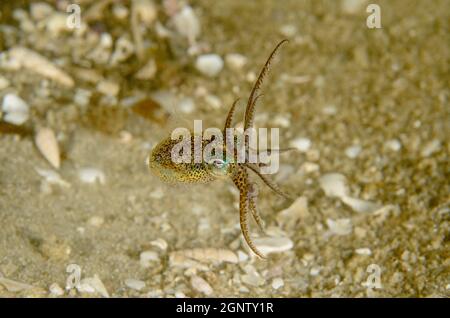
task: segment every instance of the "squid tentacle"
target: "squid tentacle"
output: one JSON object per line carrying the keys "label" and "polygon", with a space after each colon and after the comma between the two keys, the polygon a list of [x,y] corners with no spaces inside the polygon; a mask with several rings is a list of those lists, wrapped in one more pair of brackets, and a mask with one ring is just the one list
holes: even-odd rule
{"label": "squid tentacle", "polygon": [[257,165],[248,163],[244,165],[247,167],[261,178],[265,184],[269,186],[274,192],[283,197],[287,199],[291,199],[291,197],[287,194],[282,191],[278,186],[278,185],[274,183],[265,176],[264,175],[260,173],[259,168]]}
{"label": "squid tentacle", "polygon": [[255,254],[261,258],[266,258],[257,248],[251,239],[247,221],[247,217],[249,208],[249,202],[248,198],[249,194],[248,187],[248,174],[245,168],[240,167],[236,165],[236,170],[233,176],[233,181],[240,191],[240,224],[242,233],[246,242],[249,247]]}
{"label": "squid tentacle", "polygon": [[258,191],[257,184],[253,182],[249,184],[248,204],[253,217],[258,227],[262,234],[266,234],[265,229],[264,222],[260,216],[256,207],[256,200],[258,195]]}
{"label": "squid tentacle", "polygon": [[255,104],[257,99],[255,96],[259,90],[262,84],[265,77],[269,70],[270,64],[272,60],[280,46],[289,40],[285,39],[278,43],[269,56],[269,57],[262,68],[258,77],[252,89],[248,100],[246,109],[245,113],[244,126],[244,130],[252,126],[253,121]]}

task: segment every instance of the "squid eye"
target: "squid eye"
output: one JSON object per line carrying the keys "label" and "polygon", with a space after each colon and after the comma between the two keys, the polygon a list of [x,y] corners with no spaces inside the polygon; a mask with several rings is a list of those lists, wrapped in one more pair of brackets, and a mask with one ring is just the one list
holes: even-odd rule
{"label": "squid eye", "polygon": [[217,168],[223,168],[225,164],[225,162],[224,161],[219,159],[215,159],[213,162],[213,165]]}
{"label": "squid eye", "polygon": [[209,170],[211,174],[217,177],[226,177],[228,174],[229,173],[228,162],[220,159],[214,159],[210,161],[209,166]]}

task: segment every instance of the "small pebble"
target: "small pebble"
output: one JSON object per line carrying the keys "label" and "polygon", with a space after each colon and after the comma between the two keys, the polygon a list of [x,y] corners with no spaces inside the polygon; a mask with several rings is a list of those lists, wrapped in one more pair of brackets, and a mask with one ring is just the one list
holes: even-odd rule
{"label": "small pebble", "polygon": [[341,3],[341,8],[344,13],[351,14],[358,14],[356,13],[364,14],[365,10],[364,6],[367,4],[367,0],[342,0]]}
{"label": "small pebble", "polygon": [[130,132],[123,130],[119,132],[119,140],[120,142],[125,144],[129,143],[133,140],[133,136]]}
{"label": "small pebble", "polygon": [[200,23],[193,9],[189,5],[185,5],[177,14],[173,16],[172,20],[178,33],[182,35],[187,38],[191,46],[196,43],[195,42],[199,35],[201,30]]}
{"label": "small pebble", "polygon": [[204,263],[208,263],[219,264],[225,262],[234,264],[238,263],[238,258],[236,254],[230,250],[225,249],[209,248],[198,248],[194,249],[177,251],[170,253],[169,261],[172,266],[180,267],[184,267],[189,266],[192,262],[192,260]]}
{"label": "small pebble", "polygon": [[98,182],[101,184],[105,184],[105,177],[104,173],[100,170],[96,168],[88,167],[83,168],[79,169],[78,174],[80,180],[85,183],[90,183],[90,184]]}
{"label": "small pebble", "polygon": [[277,216],[277,220],[282,223],[293,224],[299,219],[303,219],[309,216],[307,197],[301,196],[296,199],[289,207],[279,212]]}
{"label": "small pebble", "polygon": [[140,80],[149,80],[154,78],[156,74],[157,70],[157,65],[154,59],[150,59],[135,75],[136,78]]}
{"label": "small pebble", "polygon": [[130,278],[128,279],[126,279],[125,282],[126,286],[132,289],[139,291],[143,289],[146,285],[144,281],[136,279]]}
{"label": "small pebble", "polygon": [[188,114],[193,112],[195,109],[195,104],[193,99],[188,97],[181,99],[178,104],[178,108],[184,113]]}
{"label": "small pebble", "polygon": [[286,128],[290,126],[290,119],[287,115],[281,114],[277,114],[273,120],[273,124],[276,126],[282,127]]}
{"label": "small pebble", "polygon": [[4,77],[0,76],[0,90],[1,90],[8,87],[10,84],[9,80]]}
{"label": "small pebble", "polygon": [[145,251],[140,254],[140,264],[143,268],[147,268],[150,267],[152,262],[156,262],[159,261],[159,256],[156,252],[152,251]]}
{"label": "small pebble", "polygon": [[202,278],[198,276],[195,275],[191,277],[191,281],[190,281],[192,286],[195,290],[204,294],[208,296],[212,294],[213,292],[213,290],[209,283],[207,282]]}
{"label": "small pebble", "polygon": [[348,196],[345,196],[341,197],[342,202],[351,207],[355,212],[364,213],[371,213],[377,210],[381,207],[380,205],[372,202],[360,199],[354,198]]}
{"label": "small pebble", "polygon": [[262,254],[267,255],[271,253],[278,253],[287,251],[293,249],[293,242],[287,237],[260,237],[252,239],[256,246]]}
{"label": "small pebble", "polygon": [[3,277],[0,274],[0,285],[4,286],[6,289],[7,290],[11,292],[19,292],[25,290],[32,289],[33,287],[34,286],[25,283],[19,282]]}
{"label": "small pebble", "polygon": [[52,129],[48,128],[39,128],[35,138],[35,142],[38,149],[44,157],[54,168],[59,169],[60,167],[60,153],[58,143],[55,135]]}
{"label": "small pebble", "polygon": [[87,54],[87,58],[88,58],[99,64],[107,64],[110,59],[112,49],[113,45],[113,40],[112,36],[108,33],[107,32],[103,32],[100,37],[100,40],[98,44],[92,51]]}
{"label": "small pebble", "polygon": [[50,285],[49,290],[52,295],[58,296],[62,296],[64,294],[64,290],[56,283],[54,283]]}
{"label": "small pebble", "polygon": [[175,297],[176,298],[186,298],[186,296],[183,292],[179,291],[177,291],[177,293],[176,291],[174,295]]}
{"label": "small pebble", "polygon": [[44,77],[46,77],[57,82],[62,85],[69,87],[74,87],[74,80],[66,73],[46,58],[38,53],[29,49],[21,47],[14,47],[9,50],[9,57],[19,66],[30,70]]}
{"label": "small pebble", "polygon": [[248,260],[249,258],[248,254],[247,254],[241,250],[240,249],[237,253],[237,254],[239,261],[240,262],[244,262]]}
{"label": "small pebble", "polygon": [[219,97],[218,97],[214,95],[209,94],[204,97],[205,101],[211,108],[216,109],[220,109],[222,103]]}
{"label": "small pebble", "polygon": [[160,188],[158,188],[156,189],[149,194],[150,198],[155,199],[162,199],[164,196],[164,191]]}
{"label": "small pebble", "polygon": [[67,22],[67,18],[66,14],[59,12],[54,12],[46,19],[45,23],[45,27],[47,32],[54,37],[58,37],[59,35],[63,33],[71,30],[68,26]]}
{"label": "small pebble", "polygon": [[120,87],[117,83],[110,81],[103,80],[105,81],[100,81],[97,86],[97,90],[101,93],[105,95],[111,96],[115,96],[119,93]]}
{"label": "small pebble", "polygon": [[304,173],[308,174],[312,173],[317,172],[320,170],[320,166],[318,164],[310,162],[304,162],[301,166],[299,170]]}
{"label": "small pebble", "polygon": [[215,54],[205,54],[197,57],[196,63],[196,67],[198,71],[199,71],[203,74],[209,77],[214,77],[218,75],[221,71],[224,63],[222,59],[219,55]]}
{"label": "small pebble", "polygon": [[249,293],[250,291],[247,287],[243,286],[240,286],[239,288],[239,292],[242,293]]}
{"label": "small pebble", "polygon": [[202,86],[198,86],[195,90],[194,92],[195,96],[199,97],[203,97],[207,95],[208,93],[208,89],[206,87]]}
{"label": "small pebble", "polygon": [[164,239],[160,238],[157,239],[150,242],[151,245],[157,247],[163,251],[167,250],[168,246],[168,244]]}
{"label": "small pebble", "polygon": [[54,184],[66,187],[70,187],[70,185],[67,181],[63,180],[59,174],[53,170],[47,169],[35,168],[36,172],[42,177],[46,179],[44,180],[49,184]]}
{"label": "small pebble", "polygon": [[323,114],[331,116],[336,114],[337,112],[336,106],[332,105],[328,105],[322,108],[322,110]]}
{"label": "small pebble", "polygon": [[386,219],[391,215],[394,214],[392,215],[398,216],[401,212],[400,207],[397,205],[387,204],[389,205],[386,205],[373,212],[374,215],[377,216],[379,221],[382,221]]}
{"label": "small pebble", "polygon": [[100,279],[96,273],[94,277],[90,277],[82,279],[78,285],[76,287],[79,292],[94,293],[96,292],[106,298],[109,298],[109,294],[105,287],[103,283]]}
{"label": "small pebble", "polygon": [[296,148],[301,152],[305,153],[306,152],[310,149],[311,145],[311,140],[307,138],[298,138],[296,139],[291,141],[290,144],[291,147],[295,147]]}
{"label": "small pebble", "polygon": [[394,151],[396,152],[400,150],[402,146],[399,140],[395,139],[391,139],[391,140],[386,141],[385,145],[389,150]]}
{"label": "small pebble", "polygon": [[110,60],[110,64],[114,66],[128,59],[134,52],[134,44],[126,36],[122,36],[116,41],[115,48],[115,49],[111,56]]}
{"label": "small pebble", "polygon": [[315,276],[319,275],[320,271],[320,268],[316,267],[312,267],[310,270],[310,274],[311,276]]}
{"label": "small pebble", "polygon": [[36,21],[40,21],[51,15],[54,11],[53,7],[50,5],[44,2],[39,2],[35,3],[31,3],[30,6],[30,14],[32,18]]}
{"label": "small pebble", "polygon": [[27,121],[29,117],[29,107],[27,103],[22,99],[18,96],[14,94],[6,94],[3,99],[2,106],[2,112],[4,113],[3,118],[4,121],[17,125],[21,125]]}
{"label": "small pebble", "polygon": [[89,217],[88,224],[94,227],[99,227],[103,225],[104,223],[104,218],[99,216],[94,216],[90,218]]}
{"label": "small pebble", "polygon": [[353,145],[345,149],[345,153],[347,157],[353,159],[357,157],[360,153],[362,149],[361,146],[357,145]]}
{"label": "small pebble", "polygon": [[277,290],[282,287],[284,286],[284,282],[283,279],[279,278],[274,278],[272,281],[272,285],[271,283],[273,289]]}
{"label": "small pebble", "polygon": [[85,233],[85,228],[83,227],[77,227],[77,232],[81,234],[82,235],[86,234]]}
{"label": "small pebble", "polygon": [[320,185],[325,193],[326,196],[333,197],[344,197],[348,195],[349,191],[346,178],[344,175],[337,173],[329,173],[320,177],[319,181]]}
{"label": "small pebble", "polygon": [[283,73],[280,78],[281,80],[286,82],[290,84],[303,84],[309,82],[311,79],[311,77],[307,75],[292,75],[284,73]]}
{"label": "small pebble", "polygon": [[139,18],[139,20],[147,26],[149,26],[156,20],[157,16],[157,9],[155,5],[152,0],[135,0],[137,1],[133,1],[133,4],[132,9],[134,12]]}
{"label": "small pebble", "polygon": [[357,248],[359,249],[355,249],[355,253],[359,255],[364,255],[369,256],[373,253],[372,252],[370,248]]}
{"label": "small pebble", "polygon": [[293,37],[297,34],[297,30],[298,31],[296,26],[291,24],[288,24],[281,26],[280,30],[279,30],[281,34],[285,37]]}
{"label": "small pebble", "polygon": [[253,83],[256,79],[256,74],[253,72],[251,71],[247,73],[245,78],[246,80],[247,81]]}
{"label": "small pebble", "polygon": [[77,89],[74,96],[74,103],[80,106],[86,106],[89,104],[92,93],[89,91],[88,90],[79,88],[80,89]]}
{"label": "small pebble", "polygon": [[421,156],[424,157],[428,157],[439,150],[440,150],[441,144],[440,140],[436,139],[435,139],[426,143],[423,147],[421,152]]}
{"label": "small pebble", "polygon": [[240,54],[236,53],[230,53],[225,56],[225,61],[228,67],[233,70],[235,71],[239,71],[244,67],[247,62],[247,58],[244,56]]}
{"label": "small pebble", "polygon": [[119,3],[117,4],[115,4],[112,9],[113,14],[117,19],[122,20],[126,19],[128,17],[129,13],[129,11],[127,7]]}
{"label": "small pebble", "polygon": [[151,98],[162,106],[163,108],[168,109],[172,109],[175,103],[176,105],[177,101],[177,98],[173,92],[161,90],[151,94]]}
{"label": "small pebble", "polygon": [[241,276],[241,281],[248,285],[257,287],[262,285],[265,283],[265,279],[259,274],[253,266],[249,264],[245,266],[244,271],[245,269],[246,274],[242,275]]}
{"label": "small pebble", "polygon": [[347,235],[351,233],[352,231],[352,223],[351,219],[347,218],[336,219],[338,220],[327,219],[326,222],[327,224],[332,233],[338,235]]}

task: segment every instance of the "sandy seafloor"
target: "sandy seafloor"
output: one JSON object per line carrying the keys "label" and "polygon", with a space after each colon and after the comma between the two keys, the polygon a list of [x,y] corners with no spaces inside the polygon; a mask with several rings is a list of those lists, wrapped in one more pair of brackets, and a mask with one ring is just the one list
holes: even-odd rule
{"label": "sandy seafloor", "polygon": [[[100,32],[111,34],[113,51],[118,38],[125,35],[134,46],[128,0],[116,9],[112,3],[89,18],[86,34],[78,35],[51,21],[39,9],[34,18],[30,12],[30,1],[1,1],[0,32],[0,76],[3,80],[0,97],[14,93],[29,105],[29,119],[17,128],[2,123],[0,143],[0,297],[88,297],[106,295],[97,282],[101,281],[109,296],[126,297],[366,297],[448,297],[450,290],[449,261],[449,143],[450,129],[449,83],[450,1],[380,1],[382,29],[367,29],[365,1],[201,1],[190,2],[201,27],[195,47],[201,52],[219,54],[223,59],[232,52],[245,56],[245,65],[227,63],[217,76],[210,78],[195,69],[196,52],[187,53],[190,44],[171,23],[172,11],[156,1],[157,16],[142,28],[145,51],[140,61],[134,53],[113,66],[90,54],[98,45]],[[241,97],[239,121],[255,75],[275,44],[285,37],[291,40],[278,54],[263,88],[264,95],[257,107],[257,126],[280,127],[280,144],[286,146],[299,138],[303,150],[281,155],[281,168],[275,179],[296,201],[283,199],[261,184],[258,208],[277,247],[264,261],[253,257],[242,240],[239,226],[238,193],[230,180],[219,180],[207,185],[169,186],[150,174],[144,162],[149,150],[178,124],[202,118],[207,125],[221,127],[233,99]],[[26,67],[8,66],[10,48],[24,46],[42,55],[73,79],[73,83],[61,83]],[[55,184],[38,174],[36,169],[54,170],[37,149],[34,140],[39,127],[49,127],[57,135],[62,164],[57,171],[66,184]],[[156,92],[161,96],[175,96],[173,110],[162,104],[172,114],[168,120],[143,118],[128,106],[134,96],[152,96]],[[349,195],[369,210],[359,213],[340,198],[325,195],[319,179],[330,172],[345,175]],[[86,184],[77,176],[84,167],[94,167],[104,173],[104,183]],[[66,290],[68,264],[78,264],[84,286]],[[147,80],[137,80],[134,75],[150,58],[156,60],[158,70]],[[368,266],[380,268],[380,288],[367,288]],[[170,32],[169,39],[158,39],[155,19]],[[80,1],[83,15],[94,1]],[[105,80],[118,84],[118,92],[110,86],[98,86]],[[259,236],[255,223],[250,223],[254,237]],[[59,1],[60,12],[64,12],[65,1]]]}

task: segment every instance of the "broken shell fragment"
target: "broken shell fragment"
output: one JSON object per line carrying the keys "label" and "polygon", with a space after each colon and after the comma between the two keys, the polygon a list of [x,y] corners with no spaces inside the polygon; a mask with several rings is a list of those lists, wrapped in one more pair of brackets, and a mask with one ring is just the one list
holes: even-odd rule
{"label": "broken shell fragment", "polygon": [[82,279],[80,283],[76,287],[79,292],[92,293],[97,293],[106,298],[109,298],[109,294],[103,283],[97,274],[96,274],[92,277],[90,277]]}
{"label": "broken shell fragment", "polygon": [[36,145],[38,149],[45,158],[54,168],[59,169],[60,165],[60,153],[59,148],[56,137],[52,129],[43,127],[39,129],[36,135],[35,140]]}
{"label": "broken shell fragment", "polygon": [[352,232],[353,228],[351,219],[347,218],[343,218],[335,220],[329,219],[327,219],[326,222],[330,230],[333,234],[339,235],[341,236],[350,234]]}
{"label": "broken shell fragment", "polygon": [[140,80],[148,80],[154,78],[155,75],[157,71],[157,67],[156,63],[154,59],[150,59],[135,75],[136,78]]}
{"label": "broken shell fragment", "polygon": [[213,290],[209,283],[207,282],[202,278],[194,275],[194,276],[191,277],[191,284],[193,288],[197,291],[202,293],[206,295],[211,295],[213,292]]}
{"label": "broken shell fragment", "polygon": [[29,117],[29,107],[27,103],[15,94],[6,94],[3,100],[2,106],[2,110],[4,113],[3,120],[9,123],[17,125],[21,125],[27,121]]}
{"label": "broken shell fragment", "polygon": [[349,196],[345,196],[341,198],[342,202],[351,207],[355,212],[364,213],[370,213],[375,211],[379,209],[381,206],[375,203],[368,201],[356,198],[348,197]]}
{"label": "broken shell fragment", "polygon": [[254,238],[253,240],[259,251],[265,255],[267,255],[271,253],[278,253],[287,251],[293,248],[293,242],[287,237],[262,237],[258,238]]}
{"label": "broken shell fragment", "polygon": [[236,264],[238,261],[237,255],[230,250],[225,249],[207,248],[195,248],[197,249],[175,251],[171,253],[169,260],[172,266],[184,267],[185,265],[190,263],[189,260],[198,261],[204,263],[209,263],[218,264],[224,262]]}
{"label": "broken shell fragment", "polygon": [[8,87],[10,84],[9,80],[4,77],[0,76],[0,90],[1,90]]}
{"label": "broken shell fragment", "polygon": [[236,53],[229,53],[231,54],[227,54],[225,58],[226,63],[229,68],[235,71],[239,71],[240,70],[244,67],[247,62],[247,58],[243,55]]}
{"label": "broken shell fragment", "polygon": [[85,183],[95,183],[99,180],[100,184],[104,184],[105,182],[105,177],[104,173],[100,170],[95,168],[90,167],[87,167],[80,169],[78,174],[81,181]]}
{"label": "broken shell fragment", "polygon": [[224,64],[223,60],[222,59],[219,55],[215,54],[206,54],[199,56],[196,61],[196,67],[199,72],[209,77],[214,77],[218,75],[222,69]]}
{"label": "broken shell fragment", "polygon": [[146,285],[144,281],[136,279],[130,278],[125,280],[125,285],[131,289],[133,289],[139,291],[143,289]]}
{"label": "broken shell fragment", "polygon": [[28,69],[42,76],[46,77],[67,87],[74,87],[74,80],[66,73],[54,64],[49,60],[43,56],[29,49],[22,47],[15,47],[9,50],[9,57],[16,63],[21,67]]}
{"label": "broken shell fragment", "polygon": [[8,291],[13,292],[19,292],[25,290],[32,289],[33,287],[34,286],[25,283],[19,282],[9,279],[0,276],[0,285],[4,286]]}
{"label": "broken shell fragment", "polygon": [[348,195],[349,191],[346,179],[344,175],[337,173],[329,173],[322,176],[319,180],[320,185],[324,192],[326,196],[331,197],[337,197],[341,198]]}
{"label": "broken shell fragment", "polygon": [[181,11],[174,15],[172,19],[175,26],[177,32],[188,39],[190,45],[193,45],[200,34],[201,29],[200,27],[200,23],[193,10],[191,7],[186,5],[182,9]]}
{"label": "broken shell fragment", "polygon": [[355,159],[360,153],[362,149],[360,145],[354,145],[345,149],[345,153],[348,158]]}
{"label": "broken shell fragment", "polygon": [[150,0],[135,0],[133,1],[132,10],[134,15],[139,17],[140,21],[144,23],[147,26],[149,26],[156,20],[157,16],[157,10],[155,4]]}
{"label": "broken shell fragment", "polygon": [[309,216],[308,206],[308,202],[306,197],[303,196],[298,198],[293,202],[291,206],[279,212],[276,218],[280,223],[284,224],[288,224],[295,225],[295,222],[299,219],[305,218]]}
{"label": "broken shell fragment", "polygon": [[307,138],[302,138],[302,137],[291,141],[290,144],[290,146],[296,148],[301,152],[305,153],[310,149],[311,145],[311,140]]}
{"label": "broken shell fragment", "polygon": [[134,45],[127,37],[123,36],[118,39],[116,43],[116,47],[110,59],[110,64],[114,66],[124,61],[130,57],[134,52]]}
{"label": "broken shell fragment", "polygon": [[53,170],[47,169],[35,168],[36,172],[42,177],[43,177],[48,184],[54,184],[59,185],[65,187],[70,187],[70,183],[69,183],[63,179],[61,177],[58,173]]}

